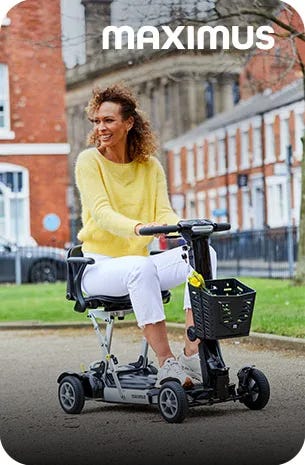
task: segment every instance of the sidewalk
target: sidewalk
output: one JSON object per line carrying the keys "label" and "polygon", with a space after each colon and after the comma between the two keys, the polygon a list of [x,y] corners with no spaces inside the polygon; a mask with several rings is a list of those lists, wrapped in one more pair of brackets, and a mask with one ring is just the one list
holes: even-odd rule
{"label": "sidewalk", "polygon": [[[261,346],[266,349],[293,350],[305,354],[305,339],[301,338],[296,338],[271,334],[250,332],[249,337],[233,338],[237,342]],[[92,328],[92,324],[90,322],[86,323],[73,322],[49,323],[43,323],[26,321],[24,322],[18,322],[0,323],[0,330],[26,330],[41,329],[45,330],[70,329]],[[179,323],[172,323],[168,322],[167,325],[169,331],[180,335],[184,333],[184,325]],[[136,327],[136,321],[116,321],[115,326],[117,328],[122,327],[126,328],[130,326]]]}

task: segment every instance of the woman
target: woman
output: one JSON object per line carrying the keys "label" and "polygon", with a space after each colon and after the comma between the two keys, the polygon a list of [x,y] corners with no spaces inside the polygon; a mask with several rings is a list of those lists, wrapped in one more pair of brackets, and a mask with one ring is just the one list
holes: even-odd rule
{"label": "woman", "polygon": [[[80,153],[76,165],[76,181],[81,197],[83,227],[78,235],[84,255],[95,258],[95,264],[87,268],[82,281],[83,291],[89,295],[101,295],[120,296],[129,294],[138,324],[143,330],[144,336],[156,354],[160,367],[155,385],[159,386],[166,378],[176,378],[183,386],[188,387],[201,380],[201,374],[198,353],[198,343],[189,341],[186,336],[184,352],[176,360],[170,348],[167,335],[161,290],[171,288],[185,282],[189,269],[182,257],[182,248],[173,249],[160,254],[149,256],[147,247],[152,238],[140,236],[139,231],[143,226],[175,224],[180,220],[172,210],[168,198],[166,180],[162,167],[156,157],[156,143],[149,124],[138,110],[136,100],[129,89],[120,85],[113,85],[103,90],[95,89],[86,110],[93,127],[88,140],[96,148],[90,148]],[[186,327],[193,323],[188,291],[185,294]]]}

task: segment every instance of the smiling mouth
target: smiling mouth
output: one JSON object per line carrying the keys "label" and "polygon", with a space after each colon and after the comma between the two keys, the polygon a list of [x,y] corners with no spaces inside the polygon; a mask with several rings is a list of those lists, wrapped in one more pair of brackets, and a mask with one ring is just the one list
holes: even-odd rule
{"label": "smiling mouth", "polygon": [[110,135],[102,135],[101,138],[102,141],[106,141],[110,139],[112,136]]}

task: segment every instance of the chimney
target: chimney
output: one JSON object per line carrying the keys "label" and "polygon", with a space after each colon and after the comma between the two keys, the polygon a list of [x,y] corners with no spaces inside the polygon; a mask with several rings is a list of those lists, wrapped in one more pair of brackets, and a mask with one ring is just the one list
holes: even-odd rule
{"label": "chimney", "polygon": [[111,24],[111,5],[113,0],[82,0],[81,2],[85,9],[85,17],[86,39],[86,62],[95,55],[100,54],[102,50],[102,43],[101,38],[103,29],[107,26]]}

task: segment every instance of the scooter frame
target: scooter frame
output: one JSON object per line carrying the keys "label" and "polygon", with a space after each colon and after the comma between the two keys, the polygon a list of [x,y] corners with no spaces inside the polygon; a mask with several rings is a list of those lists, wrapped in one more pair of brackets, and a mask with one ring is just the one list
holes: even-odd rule
{"label": "scooter frame", "polygon": [[[188,407],[198,406],[230,401],[240,401],[251,409],[262,409],[269,400],[270,390],[268,381],[263,373],[252,366],[245,366],[237,373],[238,387],[229,381],[229,368],[225,365],[218,340],[199,339],[199,355],[203,382],[186,391],[176,380],[168,380],[159,388],[155,387],[157,370],[148,360],[148,342],[143,338],[138,361],[119,366],[117,358],[111,353],[111,347],[115,318],[124,319],[125,315],[133,311],[127,295],[118,304],[119,311],[114,309],[117,298],[101,296],[86,298],[81,291],[81,277],[86,266],[95,262],[91,259],[82,257],[79,245],[77,251],[78,256],[73,256],[73,249],[68,258],[68,286],[67,299],[76,300],[75,310],[82,311],[89,307],[88,316],[92,323],[97,336],[103,359],[90,364],[89,369],[79,373],[71,372],[64,372],[58,377],[59,389],[58,393],[60,405],[66,413],[80,413],[86,400],[92,399],[104,402],[158,405],[162,415],[167,422],[182,422],[187,414]],[[228,230],[231,226],[226,223],[217,224],[207,220],[180,221],[176,226],[142,228],[140,232],[143,235],[178,232],[187,242],[183,247],[183,258],[189,261],[190,265],[207,280],[212,279],[212,274],[209,247],[209,238],[213,232]],[[197,340],[196,326],[188,328],[187,334],[190,340]],[[98,319],[106,323],[105,334],[103,334]],[[165,302],[169,300],[168,291],[164,291],[163,296]],[[107,306],[110,301],[111,309]]]}

